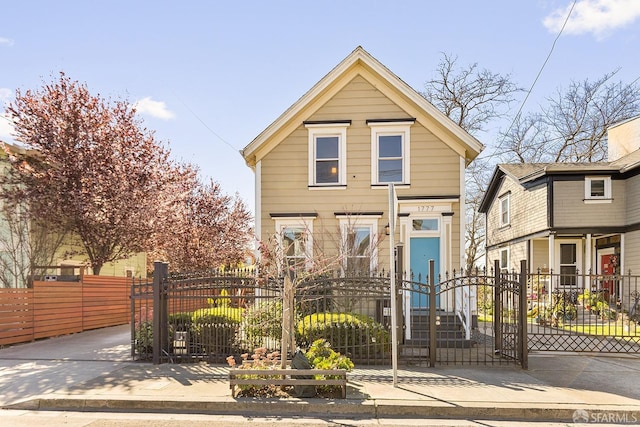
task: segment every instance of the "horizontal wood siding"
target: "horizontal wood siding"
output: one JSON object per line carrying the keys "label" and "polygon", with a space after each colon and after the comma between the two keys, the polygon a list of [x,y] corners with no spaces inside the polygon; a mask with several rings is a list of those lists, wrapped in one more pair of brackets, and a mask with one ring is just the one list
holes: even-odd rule
{"label": "horizontal wood siding", "polygon": [[587,227],[620,226],[625,225],[626,216],[625,207],[626,203],[625,182],[620,180],[612,180],[612,193],[613,201],[609,203],[584,203],[585,183],[583,179],[578,181],[554,181],[554,227]]}
{"label": "horizontal wood siding", "polygon": [[640,274],[640,231],[634,231],[625,234],[623,252],[624,256],[623,263],[624,273],[628,273],[629,269],[634,274]]}
{"label": "horizontal wood siding", "polygon": [[[627,179],[625,182],[626,208],[626,222],[628,225],[640,223],[640,174]],[[613,197],[616,197],[615,193]]]}
{"label": "horizontal wood siding", "polygon": [[533,248],[532,273],[548,271],[549,267],[549,241],[545,239],[534,239],[533,242]]}
{"label": "horizontal wood siding", "polygon": [[[267,155],[261,162],[261,238],[266,241],[275,231],[275,221],[270,217],[270,213],[312,212],[318,214],[313,224],[315,244],[327,252],[334,246],[339,230],[335,212],[385,212],[379,223],[379,233],[384,233],[384,227],[388,222],[388,196],[387,187],[371,188],[371,129],[367,124],[367,119],[398,119],[411,117],[359,74],[331,99],[307,118],[312,121],[351,120],[351,124],[347,129],[347,174],[346,189],[309,189],[308,184],[308,131],[302,123]],[[443,196],[460,195],[460,156],[421,124],[417,122],[411,126],[410,179],[410,188],[397,188],[398,196]],[[453,260],[460,260],[460,206],[456,203],[452,226]],[[379,265],[387,267],[388,238],[379,245]]]}
{"label": "horizontal wood siding", "polygon": [[[547,209],[547,185],[540,185],[532,188],[526,189],[510,178],[505,176],[502,181],[497,196],[491,205],[487,213],[487,245],[491,246],[506,242],[525,235],[544,230],[548,228]],[[510,193],[510,224],[500,228],[500,213],[499,198],[507,193]]]}
{"label": "horizontal wood siding", "polygon": [[79,332],[92,329],[130,323],[130,293],[131,279],[120,277],[92,276],[83,276],[82,282],[34,282],[33,289],[0,289],[0,345],[6,345]]}

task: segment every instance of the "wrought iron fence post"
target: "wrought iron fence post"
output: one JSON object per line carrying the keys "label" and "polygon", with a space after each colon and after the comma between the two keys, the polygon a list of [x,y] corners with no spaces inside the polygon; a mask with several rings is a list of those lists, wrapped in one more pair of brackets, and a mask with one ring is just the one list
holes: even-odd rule
{"label": "wrought iron fence post", "polygon": [[495,345],[494,349],[497,355],[502,349],[502,324],[501,320],[502,316],[501,312],[502,306],[502,287],[500,269],[499,261],[497,259],[494,263],[494,305],[493,316],[495,339],[494,338]]}
{"label": "wrought iron fence post", "polygon": [[519,301],[519,347],[520,353],[519,358],[523,369],[528,369],[528,335],[527,312],[527,260],[521,260],[520,267],[520,278]]}
{"label": "wrought iron fence post", "polygon": [[435,278],[434,279],[435,271],[435,261],[431,258],[429,261],[429,350],[430,366],[434,367],[436,363],[436,348],[437,344],[436,333],[436,301]]}
{"label": "wrought iron fence post", "polygon": [[135,344],[136,338],[136,322],[135,309],[136,305],[135,294],[135,277],[132,277],[132,281],[130,289],[130,321],[131,343],[131,356],[134,361],[136,354],[136,348]]}
{"label": "wrought iron fence post", "polygon": [[396,283],[400,285],[397,289],[395,297],[396,299],[396,311],[398,340],[399,344],[404,342],[404,332],[403,334],[405,318],[404,320],[402,298],[403,292],[402,288],[403,280],[403,244],[399,242],[396,248]]}
{"label": "wrought iron fence post", "polygon": [[166,353],[168,349],[167,334],[167,305],[166,294],[164,291],[164,282],[168,275],[168,264],[157,261],[154,262],[153,285],[153,360],[153,364],[160,364],[163,349]]}

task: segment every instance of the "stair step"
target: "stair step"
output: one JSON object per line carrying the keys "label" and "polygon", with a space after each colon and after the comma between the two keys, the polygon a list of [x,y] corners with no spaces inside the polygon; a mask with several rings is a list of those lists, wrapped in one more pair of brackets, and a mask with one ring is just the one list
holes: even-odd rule
{"label": "stair step", "polygon": [[[472,340],[468,340],[463,338],[457,338],[453,339],[436,339],[436,348],[471,348],[474,343]],[[406,341],[401,347],[404,351],[404,349],[411,350],[409,349],[423,348],[428,349],[429,345],[429,340],[419,339],[412,339]]]}

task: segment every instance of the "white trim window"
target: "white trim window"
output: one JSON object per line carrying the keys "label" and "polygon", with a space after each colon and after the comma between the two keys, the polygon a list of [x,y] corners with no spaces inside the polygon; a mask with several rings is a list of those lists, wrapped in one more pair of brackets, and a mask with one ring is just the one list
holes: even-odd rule
{"label": "white trim window", "polygon": [[278,233],[279,257],[283,268],[287,269],[302,270],[306,268],[313,256],[313,222],[302,219],[278,219],[276,222],[276,229]]}
{"label": "white trim window", "polygon": [[363,218],[343,217],[339,219],[342,238],[341,251],[343,262],[343,267],[347,274],[369,274],[377,268],[377,237],[378,219],[373,217]]}
{"label": "white trim window", "polygon": [[508,272],[509,268],[510,254],[509,248],[502,248],[504,249],[500,249],[499,255],[500,255],[499,261],[500,269],[503,272]]}
{"label": "white trim window", "polygon": [[510,193],[507,193],[499,197],[498,202],[499,200],[499,226],[502,227],[510,225]]}
{"label": "white trim window", "polygon": [[573,287],[577,285],[577,276],[578,272],[577,261],[577,243],[560,243],[559,247],[560,265],[560,286],[565,287]]}
{"label": "white trim window", "polygon": [[585,203],[610,203],[612,199],[612,193],[611,176],[585,176],[585,195],[584,199]]}
{"label": "white trim window", "polygon": [[308,146],[309,170],[308,183],[310,187],[346,186],[346,144],[347,134],[346,130],[350,123],[323,123],[321,124],[304,124],[308,131]]}
{"label": "white trim window", "polygon": [[372,185],[387,184],[392,182],[398,184],[410,184],[410,128],[413,122],[367,122],[371,129]]}

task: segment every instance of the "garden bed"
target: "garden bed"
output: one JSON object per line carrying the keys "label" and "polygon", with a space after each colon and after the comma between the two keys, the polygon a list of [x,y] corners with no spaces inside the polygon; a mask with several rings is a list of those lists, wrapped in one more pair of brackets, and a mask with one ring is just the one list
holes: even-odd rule
{"label": "garden bed", "polygon": [[252,386],[278,386],[282,387],[309,386],[339,386],[341,391],[340,398],[346,398],[346,387],[347,383],[346,374],[347,370],[343,369],[289,369],[231,369],[229,372],[229,382],[233,397],[236,397],[238,390],[237,386],[247,385]]}

